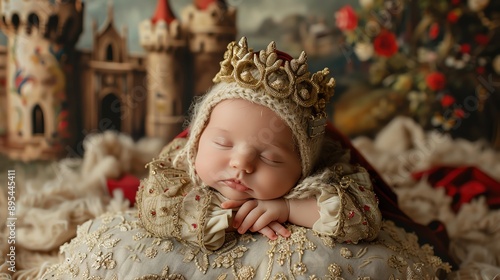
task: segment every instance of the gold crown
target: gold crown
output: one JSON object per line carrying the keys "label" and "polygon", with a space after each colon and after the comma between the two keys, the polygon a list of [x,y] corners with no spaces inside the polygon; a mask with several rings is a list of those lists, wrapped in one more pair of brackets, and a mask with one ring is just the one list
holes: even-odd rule
{"label": "gold crown", "polygon": [[307,66],[307,57],[304,51],[301,53],[298,59],[284,60],[278,56],[287,55],[277,50],[274,41],[269,44],[266,49],[256,53],[247,47],[247,38],[243,36],[237,44],[233,41],[228,45],[227,50],[224,55],[224,60],[220,63],[221,68],[213,80],[214,83],[225,82],[235,82],[242,87],[253,89],[263,88],[267,94],[277,98],[290,98],[297,104],[305,108],[312,107],[309,126],[309,135],[312,137],[323,133],[326,122],[326,114],[325,109],[327,104],[334,93],[335,82],[334,78],[328,78],[329,72],[328,67],[311,75]]}

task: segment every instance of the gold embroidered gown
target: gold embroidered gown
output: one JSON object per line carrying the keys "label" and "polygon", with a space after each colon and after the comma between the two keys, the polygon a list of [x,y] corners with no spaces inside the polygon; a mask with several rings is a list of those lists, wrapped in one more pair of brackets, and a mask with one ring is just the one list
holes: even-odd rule
{"label": "gold embroidered gown", "polygon": [[[206,186],[195,186],[187,175],[185,161],[177,159],[186,139],[179,138],[165,147],[159,157],[148,164],[150,176],[142,181],[137,197],[137,209],[123,213],[109,213],[81,225],[74,239],[60,248],[66,260],[49,268],[43,279],[169,279],[433,279],[439,270],[449,270],[449,266],[434,255],[432,248],[428,245],[420,246],[416,235],[405,231],[390,221],[382,221],[373,189],[367,173],[362,167],[350,165],[342,152],[329,154],[328,158],[321,160],[316,173],[301,181],[286,197],[297,198],[317,197],[321,218],[309,229],[289,224],[286,225],[292,234],[289,238],[278,237],[275,241],[259,234],[225,232],[231,223],[232,211],[219,206],[224,199],[222,195]],[[336,147],[329,146],[330,151]]]}

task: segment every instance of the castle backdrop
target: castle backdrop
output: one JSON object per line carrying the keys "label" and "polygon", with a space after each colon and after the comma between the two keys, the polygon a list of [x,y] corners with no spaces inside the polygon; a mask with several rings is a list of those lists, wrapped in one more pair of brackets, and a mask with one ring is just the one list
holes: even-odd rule
{"label": "castle backdrop", "polygon": [[296,5],[281,1],[274,2],[233,0],[229,1],[181,1],[153,0],[147,2],[99,0],[90,1],[70,0],[2,0],[0,10],[2,15],[0,43],[5,44],[0,49],[0,150],[12,157],[26,160],[55,158],[81,152],[81,140],[87,134],[112,129],[129,134],[136,138],[144,136],[170,139],[180,132],[189,106],[194,96],[203,94],[212,84],[211,80],[217,71],[227,43],[242,35],[248,36],[251,44],[256,49],[264,47],[271,40],[275,40],[279,48],[296,56],[303,48],[307,51],[314,67],[314,57],[341,55],[341,50],[334,42],[335,35],[332,28],[333,13],[341,3],[316,5],[297,1]]}

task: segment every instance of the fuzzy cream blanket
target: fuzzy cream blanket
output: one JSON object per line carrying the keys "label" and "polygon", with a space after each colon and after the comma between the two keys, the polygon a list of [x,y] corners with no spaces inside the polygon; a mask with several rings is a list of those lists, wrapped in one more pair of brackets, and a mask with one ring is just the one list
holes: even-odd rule
{"label": "fuzzy cream blanket", "polygon": [[[155,139],[145,139],[135,143],[127,136],[110,132],[88,136],[84,141],[85,155],[83,159],[66,159],[51,163],[25,164],[1,159],[0,172],[5,177],[9,169],[16,169],[16,187],[15,274],[12,270],[8,260],[0,266],[0,279],[38,279],[49,265],[63,261],[58,253],[60,246],[75,236],[77,226],[108,211],[115,212],[131,208],[120,192],[114,192],[112,199],[107,193],[105,183],[107,178],[116,178],[125,173],[131,173],[142,178],[145,174],[144,164],[157,155],[165,143]],[[410,173],[440,165],[455,166],[467,165],[477,167],[500,182],[500,152],[491,149],[484,143],[459,140],[433,132],[425,132],[416,124],[408,118],[396,118],[380,132],[375,139],[360,137],[353,140],[354,144],[382,175],[397,193],[401,208],[416,221],[425,224],[437,218],[445,223],[451,239],[451,252],[460,262],[460,268],[450,275],[449,279],[490,279],[500,278],[500,210],[490,210],[484,199],[478,199],[462,206],[457,214],[451,210],[451,198],[447,196],[442,188],[434,189],[424,180],[417,182],[412,179]],[[10,249],[8,242],[11,232],[5,222],[0,227],[0,260],[6,259]],[[6,221],[9,214],[7,210],[8,195],[6,181],[2,179],[0,183],[2,190],[0,194],[0,221]]]}

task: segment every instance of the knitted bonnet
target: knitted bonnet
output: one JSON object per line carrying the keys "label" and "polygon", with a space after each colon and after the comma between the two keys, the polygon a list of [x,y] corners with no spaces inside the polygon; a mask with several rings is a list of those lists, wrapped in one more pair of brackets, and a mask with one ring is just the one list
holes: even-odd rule
{"label": "knitted bonnet", "polygon": [[302,179],[308,176],[311,172],[320,150],[326,123],[326,115],[325,108],[334,91],[335,82],[333,78],[328,78],[329,71],[327,68],[311,75],[307,68],[306,55],[303,51],[298,59],[293,59],[287,54],[276,50],[275,43],[271,41],[266,50],[255,52],[247,47],[247,41],[244,36],[238,43],[232,41],[228,46],[221,63],[221,68],[213,80],[215,84],[194,106],[189,131],[189,136],[182,156],[187,162],[190,175],[193,180],[198,180],[194,169],[194,165],[199,139],[208,122],[212,109],[223,100],[240,98],[269,108],[274,112],[290,127],[295,139],[294,140],[300,153],[302,172]]}

